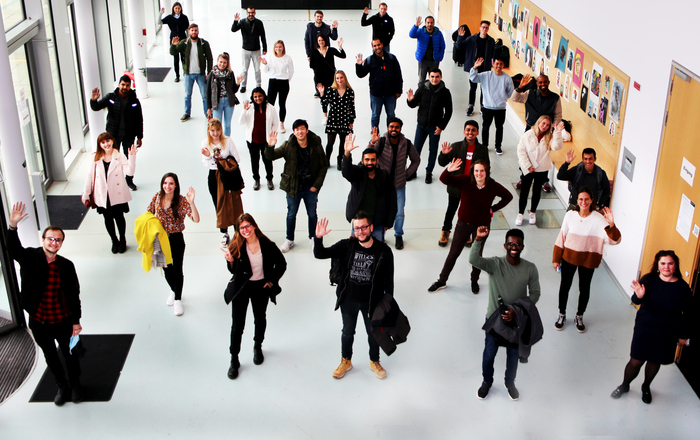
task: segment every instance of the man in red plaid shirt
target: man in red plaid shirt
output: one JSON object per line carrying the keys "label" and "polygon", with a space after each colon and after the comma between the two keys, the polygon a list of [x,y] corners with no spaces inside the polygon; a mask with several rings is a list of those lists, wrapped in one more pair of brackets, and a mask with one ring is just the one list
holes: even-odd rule
{"label": "man in red plaid shirt", "polygon": [[[20,264],[21,284],[21,304],[30,316],[29,326],[36,342],[43,351],[48,368],[53,374],[58,387],[58,392],[54,400],[55,405],[62,406],[67,399],[79,404],[83,399],[83,392],[79,381],[80,369],[78,357],[70,352],[70,338],[80,333],[82,329],[80,325],[81,311],[78,280],[74,265],[69,259],[56,255],[62,246],[65,235],[62,229],[56,226],[50,226],[42,233],[42,248],[23,248],[17,232],[17,225],[27,215],[24,204],[20,202],[13,206],[9,219],[8,248],[10,256]],[[67,378],[53,342],[57,341],[66,362]]]}

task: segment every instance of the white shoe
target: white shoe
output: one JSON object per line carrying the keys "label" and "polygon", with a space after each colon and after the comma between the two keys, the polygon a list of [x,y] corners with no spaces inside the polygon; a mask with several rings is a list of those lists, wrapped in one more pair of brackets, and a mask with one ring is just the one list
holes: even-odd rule
{"label": "white shoe", "polygon": [[293,241],[286,239],[282,246],[280,247],[280,251],[283,253],[287,253],[293,246],[294,248],[294,241]]}
{"label": "white shoe", "polygon": [[174,302],[175,295],[173,291],[171,291],[166,300],[166,305],[169,306],[173,306]]}
{"label": "white shoe", "polygon": [[183,315],[184,311],[184,309],[181,300],[175,300],[174,303],[174,315],[179,316]]}
{"label": "white shoe", "polygon": [[323,116],[322,121],[322,125],[325,126],[327,125],[327,118],[328,120],[327,116]]}
{"label": "white shoe", "polygon": [[523,222],[523,214],[518,214],[517,218],[516,216],[515,225],[517,226],[521,226]]}
{"label": "white shoe", "polygon": [[534,212],[530,212],[529,215],[529,224],[531,225],[535,225],[536,223],[536,213]]}
{"label": "white shoe", "polygon": [[229,237],[228,233],[224,233],[221,240],[221,245],[222,247],[226,247],[229,245],[230,241],[230,235]]}
{"label": "white shoe", "polygon": [[280,127],[279,132],[282,133],[286,133],[286,130],[283,123],[280,123]]}

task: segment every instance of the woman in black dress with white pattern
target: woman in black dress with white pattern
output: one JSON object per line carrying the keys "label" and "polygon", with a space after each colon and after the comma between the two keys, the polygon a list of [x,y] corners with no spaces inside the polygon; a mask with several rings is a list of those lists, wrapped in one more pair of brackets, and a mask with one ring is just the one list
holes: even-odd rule
{"label": "woman in black dress with white pattern", "polygon": [[337,169],[340,170],[342,161],[343,147],[347,134],[352,133],[354,121],[356,117],[354,96],[354,91],[348,82],[346,74],[341,69],[335,73],[335,77],[332,86],[327,90],[321,85],[319,85],[319,92],[321,96],[321,101],[329,107],[328,118],[326,126],[326,133],[328,137],[326,148],[326,153],[329,163],[336,137],[340,136],[337,163]]}

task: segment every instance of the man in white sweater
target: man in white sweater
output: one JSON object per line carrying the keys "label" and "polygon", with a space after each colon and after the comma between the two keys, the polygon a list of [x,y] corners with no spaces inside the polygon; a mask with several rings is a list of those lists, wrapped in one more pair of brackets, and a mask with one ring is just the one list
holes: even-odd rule
{"label": "man in white sweater", "polygon": [[483,114],[482,145],[488,148],[489,138],[489,131],[491,124],[494,120],[496,128],[495,149],[497,155],[502,155],[503,126],[506,118],[506,103],[514,90],[513,82],[509,75],[504,74],[503,70],[504,64],[503,60],[495,59],[493,62],[493,70],[479,73],[478,69],[484,62],[484,58],[479,58],[475,62],[469,74],[469,80],[474,83],[481,83],[483,99],[482,114]]}

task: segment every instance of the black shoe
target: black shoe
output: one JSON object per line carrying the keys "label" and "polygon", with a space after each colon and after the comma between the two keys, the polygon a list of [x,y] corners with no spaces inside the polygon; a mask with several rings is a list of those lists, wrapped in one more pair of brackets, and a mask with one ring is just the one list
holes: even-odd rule
{"label": "black shoe", "polygon": [[72,385],[72,402],[76,404],[82,402],[84,398],[84,394],[83,389],[80,383],[76,383]]}
{"label": "black shoe", "polygon": [[473,105],[469,105],[469,107],[468,107],[466,115],[468,116],[472,116],[473,114]]}
{"label": "black shoe", "polygon": [[275,186],[272,180],[270,179],[271,180],[267,180],[267,186],[268,190],[274,190],[275,188]]}
{"label": "black shoe", "polygon": [[510,399],[515,401],[519,399],[519,392],[513,382],[510,384],[505,384],[505,388],[507,389]]}
{"label": "black shoe", "polygon": [[415,179],[417,176],[417,172],[412,173],[411,175],[407,176],[406,181],[410,181]]}
{"label": "black shoe", "polygon": [[320,98],[320,94],[317,90],[314,95],[314,98]]}
{"label": "black shoe", "polygon": [[432,182],[432,174],[430,173],[426,173],[425,182],[427,184],[431,184]]}
{"label": "black shoe", "polygon": [[622,395],[628,392],[629,392],[629,385],[625,385],[623,384],[619,386],[611,393],[611,397],[615,399],[619,399]]}
{"label": "black shoe", "polygon": [[647,404],[650,404],[652,401],[652,397],[649,386],[642,385],[642,401]]}
{"label": "black shoe", "polygon": [[227,374],[229,379],[233,380],[237,378],[239,373],[240,363],[237,357],[236,357],[232,359],[230,367]]}
{"label": "black shoe", "polygon": [[496,155],[500,156],[504,154],[503,153],[500,147],[496,147],[495,149]]}
{"label": "black shoe", "polygon": [[338,171],[342,171],[342,156],[338,156],[337,161],[337,169]]}
{"label": "black shoe", "polygon": [[121,253],[125,253],[126,249],[126,242],[125,238],[123,238],[119,241],[118,248],[118,252]]}
{"label": "black shoe", "polygon": [[402,236],[396,236],[395,239],[395,247],[397,250],[401,250],[404,248],[404,244]]}
{"label": "black shoe", "polygon": [[491,386],[492,385],[485,382],[482,382],[482,384],[478,390],[477,393],[477,397],[482,400],[486,398],[489,392]]}
{"label": "black shoe", "polygon": [[135,191],[137,190],[137,186],[133,183],[133,176],[126,176],[126,180],[127,186],[131,189],[129,190]]}
{"label": "black shoe", "polygon": [[177,75],[174,81],[176,83],[180,82],[180,77],[178,76]]}
{"label": "black shoe", "polygon": [[180,119],[181,122],[184,122],[192,118],[191,117],[189,114],[184,114]]}
{"label": "black shoe", "polygon": [[260,186],[260,181],[259,179],[255,179],[254,184],[253,190],[256,191],[258,191],[260,189],[261,185]]}
{"label": "black shoe", "polygon": [[240,87],[239,92],[243,94],[244,93],[246,92],[246,87],[244,86],[242,87]]}
{"label": "black shoe", "polygon": [[470,248],[471,248],[472,244],[473,244],[473,240],[469,240],[465,243],[465,247]]}
{"label": "black shoe", "polygon": [[255,346],[254,348],[254,352],[253,361],[255,365],[261,365],[264,361],[264,356],[262,350],[260,346]]}
{"label": "black shoe", "polygon": [[477,294],[479,293],[480,289],[480,288],[477,281],[472,281],[471,283],[471,287],[472,293]]}
{"label": "black shoe", "polygon": [[117,254],[119,251],[119,241],[114,241],[113,239],[111,251],[113,254]]}
{"label": "black shoe", "polygon": [[56,406],[61,406],[68,400],[69,396],[69,387],[66,385],[58,385],[58,391],[54,399],[54,402]]}
{"label": "black shoe", "polygon": [[438,280],[439,281],[434,282],[428,289],[428,292],[433,293],[446,287],[446,283],[442,282]]}

